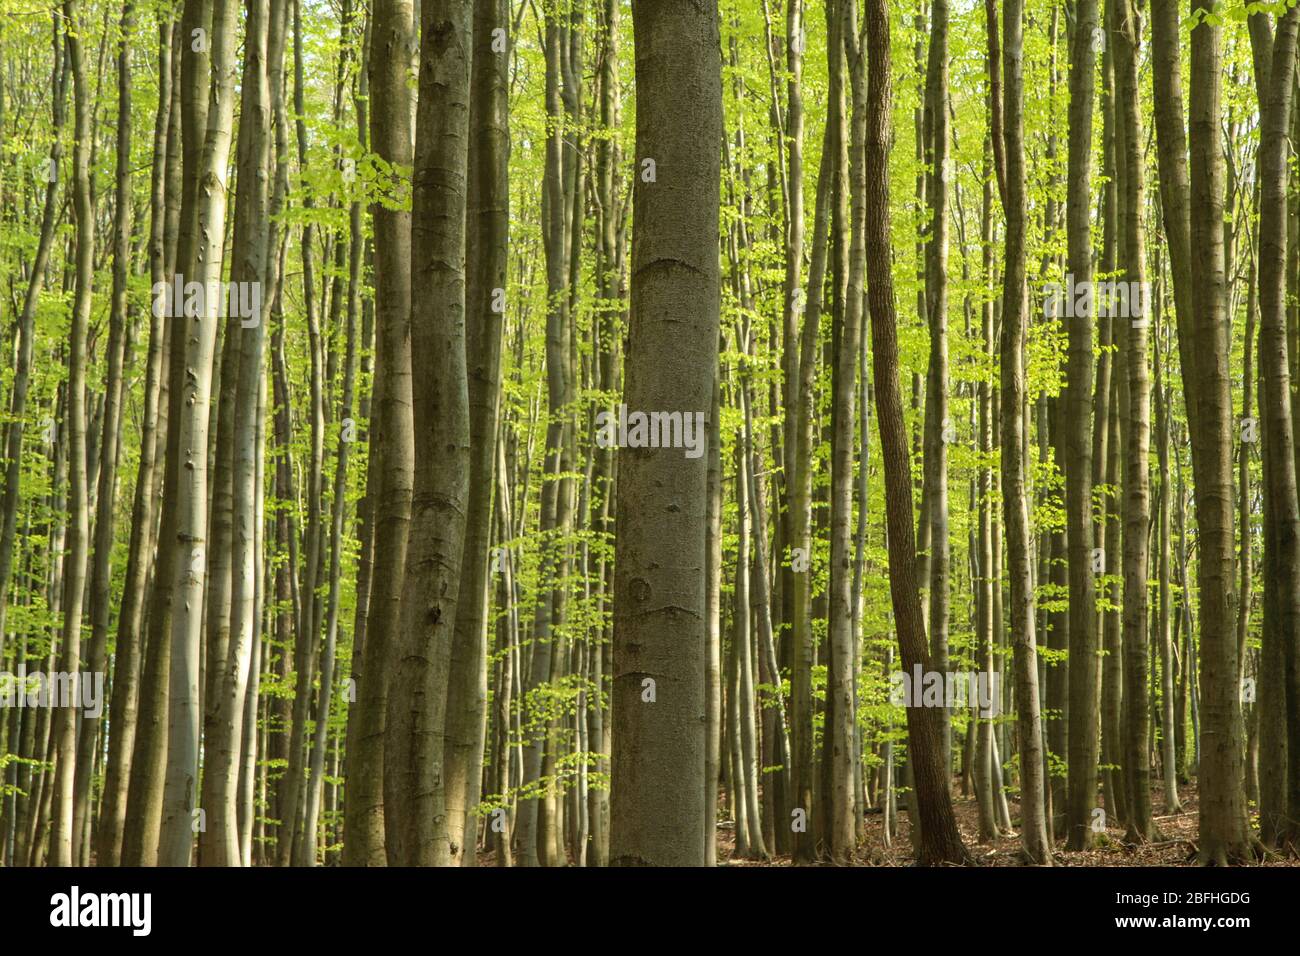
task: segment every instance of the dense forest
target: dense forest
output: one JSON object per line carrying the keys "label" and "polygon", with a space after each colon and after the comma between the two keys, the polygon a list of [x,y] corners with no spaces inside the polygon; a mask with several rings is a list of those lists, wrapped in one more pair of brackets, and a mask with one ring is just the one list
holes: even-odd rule
{"label": "dense forest", "polygon": [[706,866],[728,864],[1290,864],[1300,849],[1300,341],[1299,4],[1219,0],[0,0],[0,657],[0,866]]}

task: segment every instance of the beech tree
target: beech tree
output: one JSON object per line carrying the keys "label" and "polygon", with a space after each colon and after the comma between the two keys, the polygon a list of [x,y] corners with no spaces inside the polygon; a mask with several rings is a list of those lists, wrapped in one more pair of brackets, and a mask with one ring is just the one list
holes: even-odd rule
{"label": "beech tree", "polygon": [[[611,767],[611,865],[702,865],[709,822],[704,815],[703,673],[706,459],[662,448],[627,448],[619,455],[612,690],[613,748]],[[631,288],[624,399],[630,410],[678,412],[684,419],[709,409],[718,348],[720,280],[717,249],[722,109],[717,5],[670,6],[639,0],[633,6],[638,92],[636,153],[639,175],[634,188]],[[679,90],[690,90],[689,109],[684,109]]]}
{"label": "beech tree", "polygon": [[1041,723],[1039,706],[1034,601],[1030,562],[1030,542],[1026,485],[1026,436],[1024,352],[1027,322],[1025,168],[1023,121],[1023,3],[1013,0],[1003,10],[1004,147],[1006,159],[1006,187],[1007,248],[1003,287],[1003,315],[1000,358],[1002,491],[1007,535],[1011,612],[1011,628],[1015,657],[1015,688],[1022,753],[1022,841],[1027,858],[1035,864],[1050,864],[1052,854],[1045,813]]}
{"label": "beech tree", "polygon": [[[1070,655],[1069,688],[1067,843],[1071,849],[1083,849],[1091,843],[1091,814],[1096,796],[1099,732],[1099,668],[1084,663],[1097,656],[1096,588],[1093,562],[1092,473],[1094,452],[1091,425],[1094,366],[1094,323],[1091,309],[1084,315],[1061,319],[1067,330],[1069,353],[1064,399],[1065,467],[1069,586],[1069,651]],[[1068,268],[1075,281],[1090,282],[1092,274],[1091,210],[1092,194],[1093,125],[1098,25],[1098,3],[1084,0],[1076,5],[1074,35],[1071,44],[1067,212]]]}
{"label": "beech tree", "polygon": [[370,866],[955,865],[986,863],[1250,863],[1292,855],[1300,803],[1300,514],[1294,383],[1300,364],[1300,202],[1286,148],[1300,133],[1294,78],[1300,13],[1286,4],[824,0],[421,2],[317,0],[65,0],[0,19],[0,327],[11,361],[0,394],[0,865]]}

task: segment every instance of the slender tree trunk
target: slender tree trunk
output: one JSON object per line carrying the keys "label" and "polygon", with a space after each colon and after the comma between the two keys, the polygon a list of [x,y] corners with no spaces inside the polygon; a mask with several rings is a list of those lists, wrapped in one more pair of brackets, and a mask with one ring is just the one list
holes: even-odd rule
{"label": "slender tree trunk", "polygon": [[840,244],[847,240],[848,266],[844,301],[837,317],[843,318],[835,336],[831,457],[831,544],[829,640],[825,758],[829,767],[825,808],[821,808],[831,859],[847,863],[856,844],[853,792],[853,763],[856,704],[853,693],[852,532],[858,355],[862,321],[866,216],[863,159],[866,116],[866,67],[854,37],[848,49],[852,67],[853,114],[847,123],[841,49],[845,35],[851,35],[857,21],[849,4],[841,4],[839,18],[830,25],[831,47],[836,60],[832,67],[832,108],[835,112],[837,160],[849,175],[838,178],[851,202],[847,236],[840,234]]}
{"label": "slender tree trunk", "polygon": [[109,715],[109,746],[105,761],[105,779],[96,840],[96,855],[99,866],[115,866],[120,863],[126,810],[127,790],[139,703],[139,664],[145,592],[154,543],[154,498],[161,388],[166,340],[166,318],[161,297],[169,280],[167,267],[166,206],[168,183],[168,140],[172,135],[172,39],[174,19],[170,15],[161,17],[158,30],[158,76],[159,88],[152,156],[149,250],[153,295],[144,388],[140,451],[131,517],[130,544],[115,645],[113,686]]}
{"label": "slender tree trunk", "polygon": [[[363,238],[359,230],[350,230],[347,246],[348,280],[346,291],[346,338],[340,417],[342,425],[335,461],[329,534],[330,565],[328,571],[328,592],[325,608],[325,642],[322,650],[314,732],[309,754],[301,829],[295,840],[295,865],[316,866],[320,808],[323,796],[329,718],[336,695],[335,673],[338,641],[343,540],[347,508],[349,446],[354,438],[347,430],[352,419],[358,358],[359,281]],[[342,9],[340,36],[341,51],[336,80],[336,118],[341,111],[343,84],[352,50],[353,36],[360,31],[352,3],[345,2]],[[331,325],[337,328],[339,314],[345,308],[342,269],[335,276],[331,304],[332,310]],[[339,238],[335,258],[336,267],[341,267],[345,247]],[[359,219],[359,208],[354,202],[350,215]]]}
{"label": "slender tree trunk", "polygon": [[757,764],[755,750],[753,680],[748,650],[751,642],[750,594],[753,584],[751,551],[759,551],[764,547],[751,533],[751,518],[749,504],[752,481],[744,440],[737,440],[735,444],[737,524],[734,613],[729,660],[729,710],[731,719],[732,797],[736,830],[736,856],[747,859],[762,859],[767,857],[762,834],[761,814],[757,802]]}
{"label": "slender tree trunk", "polygon": [[[322,517],[325,411],[324,388],[325,361],[320,316],[322,307],[317,303],[315,289],[313,195],[305,188],[301,205],[307,217],[301,234],[302,300],[306,314],[310,363],[309,396],[310,443],[307,466],[306,525],[303,543],[305,554],[295,626],[293,662],[294,692],[288,738],[287,766],[279,790],[281,819],[277,851],[279,865],[304,864],[299,846],[306,809],[306,727],[310,712],[311,689],[316,677],[321,616],[319,589],[324,547],[324,523]],[[300,176],[308,171],[308,137],[305,118],[304,93],[305,84],[301,1],[293,0],[295,130]]]}
{"label": "slender tree trunk", "polygon": [[[910,674],[917,665],[926,672],[931,666],[918,587],[908,446],[899,385],[897,326],[890,261],[890,211],[888,168],[892,90],[889,18],[886,0],[867,0],[864,6],[866,44],[849,59],[866,60],[855,67],[866,72],[865,103],[859,100],[860,88],[855,88],[855,111],[861,108],[864,119],[863,141],[865,252],[869,280],[867,296],[871,319],[876,401],[886,484],[886,505],[891,593],[903,669]],[[956,826],[942,755],[941,719],[935,708],[907,707],[909,758],[915,784],[914,823],[920,822],[919,861],[925,865],[965,862],[967,854]]]}
{"label": "slender tree trunk", "polygon": [[[67,0],[63,3],[67,49],[73,81],[74,101],[73,201],[76,227],[75,254],[75,293],[71,315],[68,354],[69,365],[65,427],[68,438],[69,501],[68,549],[63,568],[62,626],[60,635],[59,670],[73,679],[73,686],[80,690],[81,624],[89,546],[85,396],[88,353],[87,341],[93,290],[94,262],[93,206],[90,183],[90,100],[82,38],[83,25],[79,0]],[[80,830],[74,828],[77,708],[58,707],[53,718],[54,785],[50,842],[50,863],[56,866],[71,866],[75,862]]]}
{"label": "slender tree trunk", "polygon": [[[1159,605],[1157,631],[1160,659],[1160,699],[1161,764],[1166,814],[1182,813],[1182,807],[1178,796],[1174,748],[1174,686],[1172,640],[1171,545],[1172,487],[1169,457],[1170,443],[1170,394],[1164,380],[1167,350],[1160,340],[1166,325],[1163,316],[1163,301],[1155,309],[1160,324],[1154,349],[1157,446],[1160,478],[1159,525]],[[1242,552],[1249,552],[1249,542],[1247,538]],[[1250,365],[1248,353],[1246,365]]]}
{"label": "slender tree trunk", "polygon": [[1130,291],[1125,310],[1114,295],[1110,306],[1127,377],[1126,443],[1122,476],[1124,535],[1123,575],[1124,681],[1124,775],[1129,807],[1126,840],[1143,842],[1152,838],[1148,736],[1151,707],[1146,689],[1149,660],[1148,581],[1149,574],[1150,478],[1150,380],[1148,368],[1149,304],[1138,316],[1134,302],[1149,302],[1145,256],[1143,144],[1138,85],[1138,40],[1140,33],[1136,10],[1130,0],[1112,0],[1117,130],[1117,166],[1122,166],[1123,210],[1120,264]]}
{"label": "slender tree trunk", "polygon": [[[89,675],[106,673],[111,593],[111,555],[115,526],[118,451],[121,435],[123,391],[123,370],[127,346],[127,273],[129,265],[132,212],[130,147],[131,141],[131,86],[129,46],[134,23],[134,5],[127,0],[122,7],[118,45],[118,113],[116,147],[117,170],[113,235],[113,271],[103,428],[99,451],[99,465],[93,560],[90,587],[90,614],[92,634],[86,662]],[[83,715],[78,731],[73,820],[73,834],[80,835],[90,826],[92,778],[103,711],[102,706],[98,716]],[[82,865],[90,865],[89,857],[77,860]]]}
{"label": "slender tree trunk", "polygon": [[[993,387],[987,377],[977,385],[977,445],[982,461],[977,476],[978,508],[977,554],[973,584],[976,608],[977,665],[995,694],[998,688],[993,649],[995,641],[993,607],[995,553],[993,547],[993,473],[989,463],[992,451]],[[1000,700],[994,700],[993,713],[977,714],[975,784],[980,824],[980,843],[988,842],[1001,834],[994,795],[1000,790],[1000,772],[994,761],[994,718],[1000,707]],[[991,134],[985,135],[981,222],[981,277],[986,296],[981,308],[981,353],[991,362],[994,355],[994,265],[992,211],[993,195]]]}
{"label": "slender tree trunk", "polygon": [[1026,489],[1025,344],[1027,324],[1025,163],[1023,125],[1023,2],[1010,0],[1004,6],[1003,70],[1005,83],[1005,147],[1007,167],[1007,233],[1001,340],[1001,479],[1006,523],[1011,602],[1011,631],[1014,642],[1015,692],[1020,743],[1022,846],[1031,863],[1048,866],[1053,862],[1044,809],[1043,746],[1039,704],[1034,605]]}
{"label": "slender tree trunk", "polygon": [[[599,238],[600,290],[605,312],[597,328],[599,345],[597,364],[600,387],[610,394],[618,390],[619,323],[623,310],[623,228],[626,206],[619,201],[616,170],[621,160],[621,152],[608,134],[597,142],[596,176],[599,201]],[[598,564],[601,607],[606,623],[600,628],[600,646],[592,652],[593,686],[601,692],[592,695],[591,730],[599,751],[596,769],[608,779],[608,747],[605,741],[609,726],[605,687],[611,627],[607,610],[612,599],[612,562],[606,558],[607,550],[602,550]],[[607,131],[617,128],[620,121],[620,90],[618,68],[620,2],[604,0],[602,11],[604,30],[600,67],[600,126]],[[597,449],[593,479],[600,509],[596,529],[607,543],[612,541],[614,517],[614,449]],[[609,865],[609,793],[607,785],[592,790],[591,835],[594,854],[588,861],[598,866]],[[716,494],[719,513],[710,525],[720,534],[721,518],[720,438],[715,415],[710,440],[710,459],[719,473]],[[718,629],[717,642],[721,644],[720,595],[713,595],[713,581],[721,582],[721,540],[714,545],[717,566],[710,579],[710,594],[716,605],[710,624]],[[716,740],[721,729],[720,682],[708,704],[715,725],[709,741]],[[711,783],[705,780],[716,805],[719,753]],[[717,848],[712,832],[706,836],[706,847]],[[720,398],[715,381],[715,405]]]}
{"label": "slender tree trunk", "polygon": [[[945,0],[932,0],[924,114],[927,172],[926,198],[930,215],[925,245],[925,276],[929,353],[926,381],[926,411],[923,495],[929,526],[928,590],[929,604],[929,642],[936,672],[948,671],[948,638],[950,607],[950,556],[947,466],[947,446],[953,436],[954,425],[949,409],[948,334],[948,183],[950,158],[948,67],[949,3]],[[951,715],[946,707],[941,709],[945,786],[951,770]]]}
{"label": "slender tree trunk", "polygon": [[[753,398],[750,383],[746,377],[740,387],[744,418],[743,444],[743,467],[738,468],[737,485],[738,505],[749,514],[753,542],[749,570],[747,611],[754,630],[736,628],[738,644],[736,653],[740,722],[738,726],[743,761],[741,779],[749,812],[749,837],[747,842],[753,857],[766,860],[769,854],[764,833],[758,785],[761,772],[756,721],[756,707],[753,633],[771,635],[770,605],[766,594],[768,581],[766,510],[757,472],[761,457],[756,444],[756,432],[753,421]],[[741,566],[738,562],[737,589],[741,586]],[[752,337],[747,336],[746,352],[753,348]]]}
{"label": "slender tree trunk", "polygon": [[[1064,422],[1066,454],[1065,469],[1070,614],[1069,621],[1069,687],[1067,846],[1078,851],[1091,845],[1092,810],[1096,802],[1100,712],[1096,589],[1093,568],[1092,472],[1093,458],[1091,422],[1094,369],[1094,321],[1090,311],[1061,321],[1066,325],[1069,343]],[[1094,111],[1098,5],[1096,0],[1081,0],[1076,5],[1071,52],[1067,204],[1068,269],[1074,283],[1092,282],[1092,248],[1090,239],[1092,132]]]}
{"label": "slender tree trunk", "polygon": [[[721,586],[723,569],[723,487],[721,453],[721,436],[717,426],[721,405],[721,373],[715,375],[710,416],[707,487],[706,600],[707,645],[706,662],[706,728],[704,790],[706,825],[704,836],[705,866],[717,866],[717,840],[716,829],[720,780],[722,771],[724,733],[722,634]],[[742,578],[737,574],[736,587],[739,593]],[[760,588],[766,586],[766,581],[759,581]],[[737,604],[736,616],[742,611]],[[742,490],[738,482],[737,495]],[[758,830],[762,833],[762,820]]]}
{"label": "slender tree trunk", "polygon": [[[560,540],[567,530],[571,511],[572,482],[562,476],[572,435],[573,368],[570,359],[569,271],[566,214],[571,196],[567,196],[564,159],[565,85],[570,79],[564,72],[565,27],[556,15],[546,15],[544,44],[546,60],[545,103],[549,123],[542,188],[542,224],[547,289],[546,344],[547,406],[545,473],[553,477],[543,485],[538,529],[542,540],[541,588],[549,594],[538,601],[533,625],[534,637],[526,699],[533,706],[537,688],[557,676],[561,649],[557,632],[565,603],[566,545]],[[554,863],[553,836],[544,802],[554,799],[548,786],[545,792],[524,795],[515,836],[521,866]],[[535,784],[542,778],[545,765],[554,761],[555,738],[551,719],[542,718],[524,748],[524,784]]]}
{"label": "slender tree trunk", "polygon": [[[165,311],[170,324],[165,403],[160,396],[160,429],[166,408],[165,446],[161,510],[141,684],[140,709],[129,784],[122,861],[127,865],[157,865],[168,747],[169,672],[171,667],[175,577],[180,550],[177,546],[180,488],[180,429],[186,373],[187,339],[182,305],[173,301]],[[200,1],[184,4],[179,33],[173,37],[173,59],[179,62],[179,83],[174,85],[173,116],[179,118],[176,141],[181,151],[181,196],[174,272],[193,282],[199,233],[196,211],[200,168],[207,125],[209,56],[207,45],[183,42],[197,30],[208,30],[211,8]]]}
{"label": "slender tree trunk", "polygon": [[[1123,667],[1119,584],[1111,569],[1120,550],[1119,483],[1120,456],[1119,439],[1119,382],[1122,365],[1116,344],[1115,320],[1107,316],[1098,316],[1098,340],[1106,349],[1100,357],[1094,400],[1094,484],[1106,487],[1099,523],[1094,530],[1094,543],[1101,547],[1099,564],[1105,576],[1104,590],[1106,609],[1100,613],[1099,641],[1104,651],[1101,667],[1101,763],[1107,768],[1102,775],[1107,814],[1118,824],[1128,817],[1122,770],[1121,718]],[[1114,272],[1118,255],[1119,219],[1119,196],[1116,154],[1113,45],[1108,45],[1103,58],[1102,72],[1107,81],[1103,90],[1103,177],[1107,180],[1102,192],[1103,248],[1097,271],[1104,273]]]}
{"label": "slender tree trunk", "polygon": [[[781,560],[782,585],[790,594],[790,638],[792,646],[790,728],[791,746],[791,807],[803,807],[811,824],[823,815],[824,808],[814,806],[815,751],[813,721],[812,672],[815,660],[811,612],[811,571],[796,568],[808,566],[802,559],[811,555],[811,481],[804,498],[804,488],[794,484],[807,464],[799,456],[812,453],[799,443],[800,415],[786,414],[781,434],[782,478],[778,485],[785,508],[777,517],[777,530],[783,544],[795,550]],[[787,0],[785,45],[787,85],[783,137],[785,149],[784,264],[781,365],[783,386],[781,393],[785,409],[799,409],[801,313],[807,306],[801,282],[805,233],[804,218],[803,159],[804,147],[803,63],[806,39],[803,0]],[[815,825],[793,831],[793,854],[795,863],[809,862],[816,857]],[[834,42],[828,29],[828,48]]]}

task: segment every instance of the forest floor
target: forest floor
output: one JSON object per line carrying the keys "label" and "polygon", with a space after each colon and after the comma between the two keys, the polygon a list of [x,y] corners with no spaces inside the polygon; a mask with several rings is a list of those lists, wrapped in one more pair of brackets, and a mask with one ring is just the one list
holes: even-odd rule
{"label": "forest floor", "polygon": [[[1196,844],[1198,828],[1197,791],[1194,783],[1178,788],[1183,811],[1172,815],[1167,812],[1162,789],[1152,789],[1152,805],[1158,840],[1139,846],[1124,843],[1124,830],[1114,826],[1107,828],[1106,838],[1097,848],[1086,851],[1066,851],[1063,838],[1057,841],[1055,863],[1059,866],[1114,867],[1190,866],[1195,864]],[[990,843],[982,844],[978,842],[979,825],[978,806],[973,796],[961,796],[961,779],[955,778],[953,784],[954,806],[960,831],[977,864],[984,866],[1023,866],[1018,832],[1003,836]],[[866,838],[855,856],[854,866],[910,866],[913,860],[909,815],[900,809],[896,834],[888,847],[882,842],[884,816],[876,811],[866,816]],[[718,825],[718,860],[720,865],[747,866],[777,866],[790,864],[790,856],[774,856],[770,861],[735,858],[734,823],[726,821]],[[1272,857],[1259,862],[1265,866],[1300,866],[1299,859]],[[1019,820],[1018,803],[1008,800],[1013,823]]]}

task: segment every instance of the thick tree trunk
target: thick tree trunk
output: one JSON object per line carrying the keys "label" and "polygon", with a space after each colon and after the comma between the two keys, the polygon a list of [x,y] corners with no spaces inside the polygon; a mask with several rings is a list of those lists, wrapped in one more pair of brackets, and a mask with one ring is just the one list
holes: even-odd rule
{"label": "thick tree trunk", "polygon": [[[184,318],[185,366],[180,396],[182,412],[170,424],[178,432],[178,454],[184,455],[183,475],[178,482],[179,499],[175,539],[159,543],[175,552],[174,606],[172,615],[168,718],[168,742],[158,862],[166,866],[189,866],[195,828],[193,818],[198,780],[201,717],[200,664],[203,597],[209,558],[207,536],[208,411],[212,390],[213,366],[221,297],[205,296],[201,314]],[[233,123],[236,5],[233,0],[186,0],[211,9],[211,85],[206,136],[199,170],[195,280],[208,289],[221,282],[227,197],[226,172]]]}
{"label": "thick tree trunk", "polygon": [[497,298],[505,292],[508,261],[509,185],[508,50],[493,49],[496,24],[509,22],[505,0],[475,6],[470,126],[466,312],[471,454],[466,539],[462,561],[464,598],[458,605],[448,702],[447,801],[452,860],[473,864],[480,767],[483,755],[487,693],[487,651],[489,596],[488,550],[491,539],[491,512],[500,386],[501,342],[505,304]]}
{"label": "thick tree trunk", "polygon": [[[346,752],[349,785],[344,812],[344,865],[359,866],[383,865],[386,861],[383,781],[385,760],[385,734],[389,673],[397,646],[404,572],[407,557],[414,461],[414,444],[411,404],[410,312],[411,286],[410,212],[378,201],[372,207],[374,239],[376,338],[375,376],[369,469],[378,473],[374,534],[384,546],[376,548],[370,609],[360,671],[354,666],[358,702],[349,711]],[[394,166],[410,166],[412,157],[411,94],[406,82],[413,32],[411,0],[376,0],[372,12],[370,69],[371,142],[377,155]]]}
{"label": "thick tree trunk", "polygon": [[[231,420],[218,425],[230,429],[231,570],[228,644],[216,664],[221,669],[209,676],[202,801],[208,825],[199,837],[201,862],[209,866],[232,866],[241,864],[237,801],[246,696],[250,681],[254,633],[260,623],[255,616],[256,569],[256,522],[261,486],[257,482],[258,427],[267,305],[256,317],[228,316],[225,334],[238,345],[230,365],[223,364],[223,376],[234,377]],[[243,79],[241,83],[241,119],[237,155],[240,187],[236,195],[231,281],[256,283],[264,288],[267,269],[271,100],[268,66],[270,57],[282,54],[286,3],[275,0],[266,11],[251,3],[248,8]]]}
{"label": "thick tree trunk", "polygon": [[1300,841],[1300,782],[1295,768],[1300,765],[1300,739],[1294,729],[1300,718],[1296,669],[1300,636],[1300,504],[1297,500],[1291,383],[1287,336],[1287,143],[1290,130],[1299,8],[1292,8],[1279,18],[1271,52],[1262,49],[1258,30],[1250,31],[1257,64],[1268,64],[1267,83],[1257,76],[1261,97],[1259,268],[1261,411],[1260,431],[1262,435],[1265,548],[1263,655],[1267,669],[1281,675],[1281,680],[1265,678],[1260,704],[1268,716],[1286,728],[1285,771],[1277,774],[1286,783],[1281,787],[1261,788],[1261,839],[1272,846]]}
{"label": "thick tree trunk", "polygon": [[[704,745],[705,596],[707,459],[672,448],[626,448],[620,453],[615,576],[611,861],[612,865],[703,865],[706,825],[703,793]],[[709,417],[719,338],[720,278],[717,252],[722,110],[718,12],[715,0],[675,5],[633,0],[638,98],[631,306],[624,400],[631,411],[677,412],[698,420]]]}
{"label": "thick tree trunk", "polygon": [[[1243,785],[1243,732],[1239,696],[1234,600],[1235,550],[1232,463],[1233,426],[1230,384],[1230,350],[1223,234],[1223,165],[1220,103],[1222,79],[1221,25],[1201,17],[1191,30],[1190,187],[1184,207],[1178,208],[1178,178],[1166,199],[1166,224],[1190,222],[1188,271],[1189,322],[1180,325],[1180,348],[1191,437],[1197,524],[1199,529],[1200,687],[1201,750],[1199,783],[1200,862],[1211,865],[1243,861],[1251,855]],[[1165,111],[1168,135],[1159,135],[1160,152],[1181,156],[1181,99],[1176,86],[1179,71],[1155,69],[1157,118]],[[1176,11],[1153,2],[1153,48],[1166,47],[1160,61],[1176,63]],[[1192,14],[1215,5],[1194,1]],[[1175,253],[1172,237],[1181,224],[1170,230],[1171,261]],[[1174,267],[1176,294],[1179,269]]]}
{"label": "thick tree trunk", "polygon": [[460,2],[426,2],[421,13],[420,95],[417,109],[411,244],[411,342],[415,444],[415,468],[409,556],[401,596],[401,628],[388,700],[384,777],[385,837],[390,865],[447,865],[451,860],[445,793],[443,738],[453,632],[458,602],[470,460],[468,391],[465,344],[465,210],[473,11]]}

